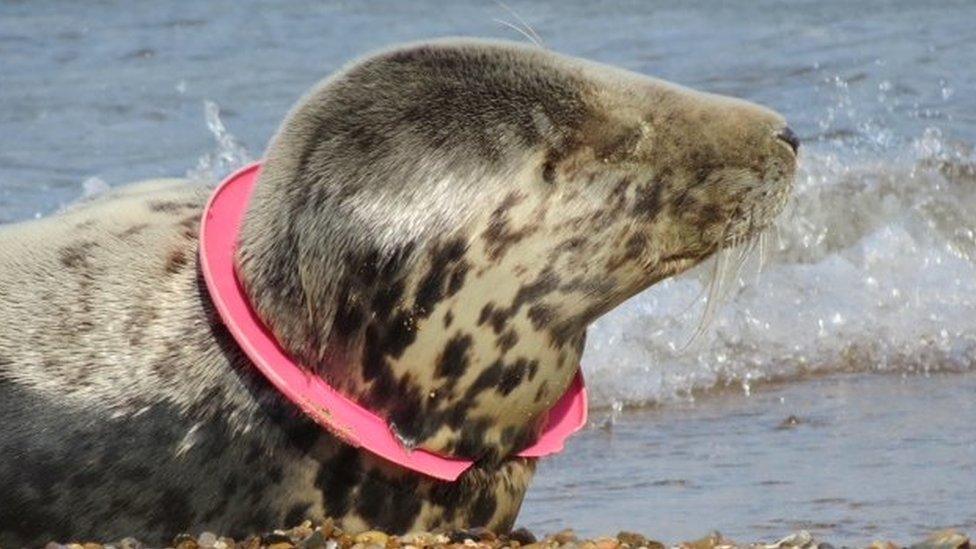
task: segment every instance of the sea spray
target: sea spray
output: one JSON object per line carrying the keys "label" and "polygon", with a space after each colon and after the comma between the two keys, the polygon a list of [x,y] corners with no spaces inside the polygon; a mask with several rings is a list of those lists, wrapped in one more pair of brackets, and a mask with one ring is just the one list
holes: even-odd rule
{"label": "sea spray", "polygon": [[226,128],[220,118],[220,108],[214,101],[204,101],[204,109],[206,124],[216,142],[216,149],[200,156],[195,167],[187,172],[187,178],[194,181],[215,185],[226,176],[250,162],[251,158],[250,154],[244,146]]}
{"label": "sea spray", "polygon": [[[850,159],[815,145],[803,155],[793,202],[778,222],[764,250],[764,272],[756,279],[745,270],[729,282],[729,267],[707,263],[684,275],[658,284],[602,318],[592,327],[583,361],[595,406],[640,405],[690,398],[698,391],[737,385],[746,393],[756,384],[834,372],[881,372],[922,373],[970,370],[976,362],[976,167],[970,148],[947,143],[936,130],[928,130],[891,160],[866,155]],[[702,306],[712,318],[691,347],[685,347],[689,334],[702,319]],[[702,305],[700,295],[718,292],[716,284],[731,296],[714,311],[714,296]],[[711,261],[730,261],[722,256]]]}

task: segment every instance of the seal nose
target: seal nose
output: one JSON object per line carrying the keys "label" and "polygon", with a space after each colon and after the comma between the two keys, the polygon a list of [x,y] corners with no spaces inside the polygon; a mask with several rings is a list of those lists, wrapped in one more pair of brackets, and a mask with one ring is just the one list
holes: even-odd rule
{"label": "seal nose", "polygon": [[798,151],[800,142],[798,137],[792,129],[788,127],[786,127],[778,133],[777,137],[787,143],[792,149],[795,155]]}

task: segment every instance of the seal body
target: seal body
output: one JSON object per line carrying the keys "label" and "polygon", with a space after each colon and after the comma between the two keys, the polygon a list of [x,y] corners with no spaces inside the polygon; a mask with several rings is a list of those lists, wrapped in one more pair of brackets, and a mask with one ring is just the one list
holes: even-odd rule
{"label": "seal body", "polygon": [[475,523],[504,529],[511,525],[535,465],[528,460],[512,459],[490,469],[474,468],[457,483],[444,483],[407,473],[338,442],[283,401],[263,378],[258,377],[214,314],[196,266],[197,226],[207,192],[182,181],[167,181],[135,186],[55,217],[0,230],[0,304],[5,316],[0,338],[0,479],[5,495],[0,504],[0,547],[43,544],[48,540],[115,539],[132,535],[153,543],[165,543],[181,531],[209,530],[241,535],[332,515],[353,531],[375,524],[399,531]]}
{"label": "seal body", "polygon": [[574,377],[589,323],[636,292],[764,229],[788,195],[796,159],[781,117],[765,109],[523,45],[455,40],[403,46],[356,62],[315,88],[292,111],[273,140],[243,227],[237,260],[241,281],[256,311],[284,348],[309,370],[387,419],[405,445],[477,460],[456,483],[446,483],[411,473],[337,441],[301,414],[254,371],[214,314],[197,265],[197,230],[207,190],[178,181],[151,182],[118,191],[58,216],[0,229],[0,490],[0,546],[133,535],[158,544],[180,531],[208,529],[237,535],[331,515],[352,532],[373,526],[393,531],[481,526],[510,529],[534,469],[534,461],[512,456],[536,438],[545,413]]}

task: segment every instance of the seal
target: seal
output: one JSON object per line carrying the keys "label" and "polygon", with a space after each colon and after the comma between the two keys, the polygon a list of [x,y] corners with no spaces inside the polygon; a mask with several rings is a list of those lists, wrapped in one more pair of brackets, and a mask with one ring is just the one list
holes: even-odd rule
{"label": "seal", "polygon": [[547,412],[574,380],[590,322],[643,289],[700,262],[718,250],[759,234],[776,216],[790,194],[798,141],[778,114],[745,101],[702,93],[652,78],[521,44],[452,39],[401,46],[358,60],[319,84],[297,104],[272,140],[244,217],[234,260],[243,293],[278,344],[308,372],[388,422],[404,446],[475,462],[454,483],[426,476],[349,445],[320,427],[260,375],[220,320],[200,270],[198,230],[209,190],[174,179],[126,187],[54,217],[5,227],[0,236],[0,477],[0,546],[37,545],[51,539],[117,539],[131,534],[157,544],[182,531],[214,530],[235,535],[330,516],[351,532],[377,527],[394,532],[454,528],[511,529],[537,461],[517,454],[537,440]]}

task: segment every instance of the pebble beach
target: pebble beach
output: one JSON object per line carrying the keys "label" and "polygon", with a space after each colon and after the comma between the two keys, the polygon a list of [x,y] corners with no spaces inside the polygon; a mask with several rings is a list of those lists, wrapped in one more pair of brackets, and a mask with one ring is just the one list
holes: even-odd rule
{"label": "pebble beach", "polygon": [[[188,534],[176,535],[168,548],[177,549],[460,549],[476,548],[481,549],[667,549],[834,549],[834,545],[816,538],[806,531],[797,532],[770,543],[757,542],[743,543],[729,539],[716,532],[695,540],[668,544],[638,533],[621,531],[615,536],[610,536],[582,539],[569,529],[554,534],[538,537],[523,527],[505,535],[498,535],[483,529],[442,533],[419,532],[398,536],[378,531],[369,531],[352,535],[333,525],[329,520],[316,526],[307,521],[296,527],[248,537],[239,541],[210,532],[204,532],[195,537]],[[934,533],[925,539],[905,545],[890,541],[874,541],[865,549],[969,549],[971,545],[968,536],[953,530]],[[130,537],[114,543],[76,542],[65,544],[51,542],[44,549],[150,549],[136,538]]]}

